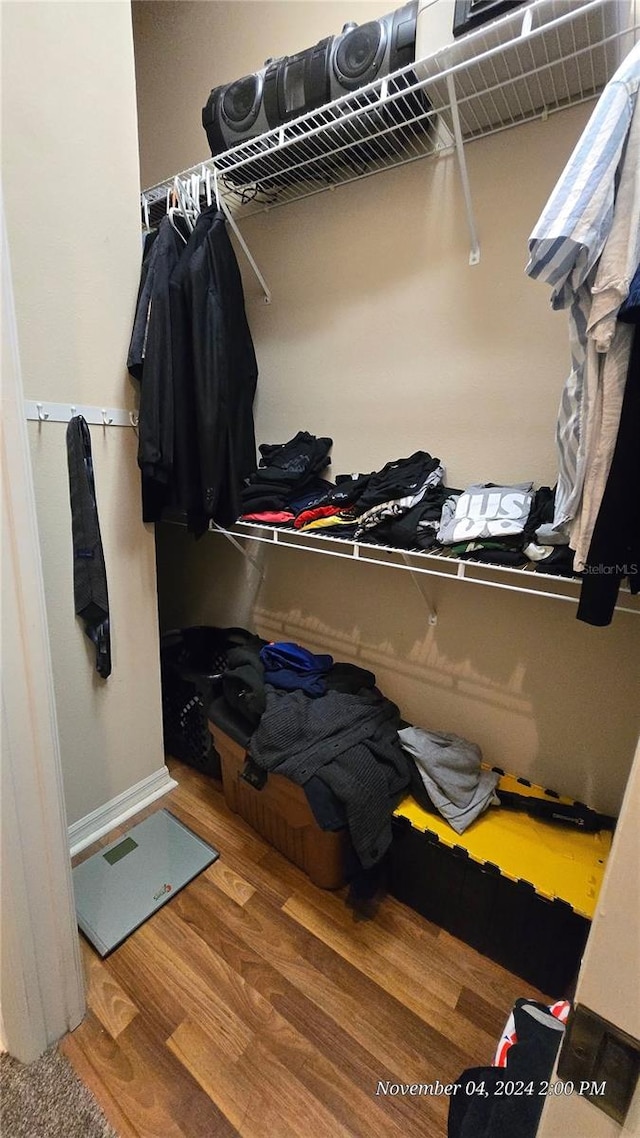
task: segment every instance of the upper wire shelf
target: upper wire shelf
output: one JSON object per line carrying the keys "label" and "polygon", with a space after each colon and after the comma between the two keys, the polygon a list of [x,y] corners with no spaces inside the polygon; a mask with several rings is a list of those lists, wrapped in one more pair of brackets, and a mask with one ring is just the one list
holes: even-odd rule
{"label": "upper wire shelf", "polygon": [[[382,544],[362,543],[333,535],[300,531],[253,522],[237,521],[233,527],[226,529],[211,522],[210,531],[230,538],[275,545],[283,548],[353,560],[362,563],[380,565],[408,571],[413,575],[424,575],[486,586],[490,588],[573,603],[579,602],[581,578],[555,575],[538,571],[530,564],[522,568],[463,560],[444,549],[432,552],[398,548]],[[615,611],[640,615],[640,599],[632,596],[628,587],[622,587]]]}
{"label": "upper wire shelf", "polygon": [[[249,216],[388,169],[453,149],[458,115],[463,141],[475,140],[597,97],[639,36],[634,0],[573,0],[535,0],[428,57],[180,173],[185,181],[209,168],[218,191],[235,217]],[[164,213],[167,194],[174,184],[175,175],[142,193],[152,224]]]}

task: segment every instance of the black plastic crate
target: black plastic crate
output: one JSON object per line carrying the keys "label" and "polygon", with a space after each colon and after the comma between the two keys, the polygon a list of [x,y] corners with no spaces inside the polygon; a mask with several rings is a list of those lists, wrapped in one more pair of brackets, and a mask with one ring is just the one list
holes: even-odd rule
{"label": "black plastic crate", "polygon": [[214,746],[207,722],[207,708],[221,682],[230,650],[253,639],[252,634],[243,628],[219,628],[212,626],[195,626],[165,633],[161,640],[161,667],[163,727],[165,752],[215,778],[221,778],[220,759]]}
{"label": "black plastic crate", "polygon": [[560,998],[571,992],[590,928],[590,921],[561,900],[550,901],[539,895],[529,883],[507,879],[494,864],[475,862],[463,848],[446,846],[434,833],[415,829],[406,818],[393,818],[393,841],[389,857],[389,887],[392,894],[428,919],[504,966],[549,996]]}

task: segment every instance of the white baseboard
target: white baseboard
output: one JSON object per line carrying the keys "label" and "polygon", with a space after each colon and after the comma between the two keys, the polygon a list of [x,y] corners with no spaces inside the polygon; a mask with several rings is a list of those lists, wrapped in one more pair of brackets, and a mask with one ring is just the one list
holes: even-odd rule
{"label": "white baseboard", "polygon": [[177,782],[171,777],[165,765],[104,805],[68,827],[68,835],[71,857],[76,854],[177,786]]}

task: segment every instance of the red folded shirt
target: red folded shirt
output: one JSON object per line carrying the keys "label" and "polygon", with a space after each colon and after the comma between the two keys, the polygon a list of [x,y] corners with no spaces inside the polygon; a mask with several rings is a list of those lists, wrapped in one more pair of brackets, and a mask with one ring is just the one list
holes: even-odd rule
{"label": "red folded shirt", "polygon": [[253,521],[265,524],[278,524],[287,523],[293,521],[295,516],[292,512],[284,511],[266,511],[241,515],[241,521]]}
{"label": "red folded shirt", "polygon": [[350,513],[351,511],[347,508],[334,505],[330,505],[320,506],[305,510],[296,517],[294,523],[295,528],[300,528],[312,521],[317,519],[334,515]]}

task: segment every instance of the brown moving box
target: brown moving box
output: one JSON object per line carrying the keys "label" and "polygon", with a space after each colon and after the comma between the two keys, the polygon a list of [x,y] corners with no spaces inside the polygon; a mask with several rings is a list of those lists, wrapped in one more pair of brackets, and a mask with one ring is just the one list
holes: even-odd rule
{"label": "brown moving box", "polygon": [[326,831],[321,829],[314,816],[303,788],[281,775],[270,773],[264,786],[258,790],[241,777],[248,754],[244,748],[209,719],[209,727],[217,751],[220,756],[224,794],[230,809],[238,813],[255,830],[290,860],[306,872],[314,884],[324,889],[336,889],[344,885],[344,859],[346,831]]}

